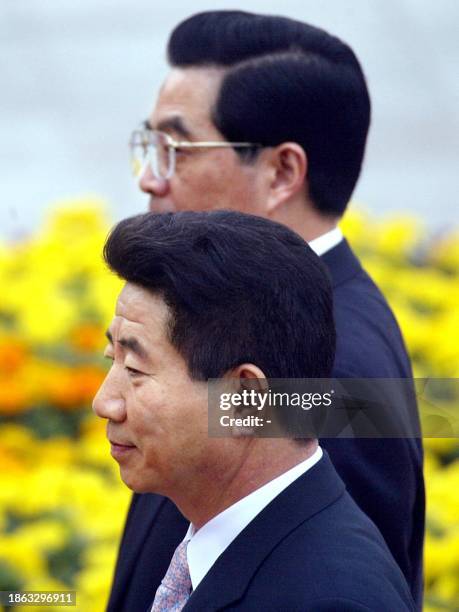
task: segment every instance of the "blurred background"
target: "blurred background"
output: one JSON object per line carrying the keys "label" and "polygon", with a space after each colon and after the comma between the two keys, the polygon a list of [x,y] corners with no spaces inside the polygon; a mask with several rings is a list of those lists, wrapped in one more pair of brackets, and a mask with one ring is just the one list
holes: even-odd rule
{"label": "blurred background", "polygon": [[[149,113],[157,90],[166,72],[165,45],[168,33],[181,20],[194,12],[214,8],[232,8],[236,5],[219,0],[174,0],[164,5],[145,0],[129,3],[118,0],[82,0],[75,2],[56,0],[2,0],[0,7],[0,72],[2,85],[0,127],[3,142],[0,167],[1,185],[0,236],[17,237],[32,229],[43,218],[44,210],[65,195],[101,194],[108,199],[117,218],[144,208],[144,202],[128,173],[127,143],[131,130]],[[373,103],[373,118],[364,171],[354,197],[378,215],[387,211],[411,211],[425,218],[431,228],[442,229],[459,218],[456,200],[459,189],[459,119],[458,38],[459,4],[454,0],[351,0],[345,3],[338,0],[285,0],[281,6],[273,0],[246,0],[243,8],[260,12],[284,14],[323,27],[343,38],[356,51],[368,80]]]}
{"label": "blurred background", "polygon": [[[127,143],[131,130],[150,112],[157,90],[166,73],[165,44],[171,28],[191,13],[213,8],[236,8],[220,1],[177,1],[159,7],[150,1],[82,0],[77,3],[53,0],[3,0],[0,6],[1,148],[0,157],[0,457],[0,589],[77,590],[79,610],[103,611],[129,495],[110,456],[103,425],[90,414],[91,400],[107,369],[102,357],[103,332],[112,315],[119,282],[103,269],[100,253],[108,228],[119,218],[146,209],[146,200],[129,175]],[[344,231],[387,296],[402,327],[417,376],[433,378],[459,377],[459,215],[457,206],[459,146],[459,81],[457,77],[459,4],[454,0],[362,0],[284,1],[282,7],[270,0],[245,0],[245,10],[288,15],[322,27],[343,38],[356,52],[366,73],[373,102],[373,120],[363,173],[344,225]],[[459,445],[455,439],[425,440],[428,525],[426,544],[426,611],[459,611]],[[457,398],[435,393],[429,400],[454,411],[458,406]]]}

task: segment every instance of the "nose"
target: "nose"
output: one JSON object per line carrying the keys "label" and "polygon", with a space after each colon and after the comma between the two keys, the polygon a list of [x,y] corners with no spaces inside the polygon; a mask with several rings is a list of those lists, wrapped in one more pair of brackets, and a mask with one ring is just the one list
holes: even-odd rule
{"label": "nose", "polygon": [[169,180],[161,178],[157,178],[153,173],[149,164],[148,163],[140,178],[139,182],[139,186],[141,190],[145,193],[152,195],[156,197],[163,197],[167,195],[169,191]]}
{"label": "nose", "polygon": [[120,392],[119,386],[111,379],[110,373],[109,373],[99,389],[93,401],[93,410],[98,417],[108,419],[115,422],[121,422],[125,420],[126,416],[126,405],[125,400]]}

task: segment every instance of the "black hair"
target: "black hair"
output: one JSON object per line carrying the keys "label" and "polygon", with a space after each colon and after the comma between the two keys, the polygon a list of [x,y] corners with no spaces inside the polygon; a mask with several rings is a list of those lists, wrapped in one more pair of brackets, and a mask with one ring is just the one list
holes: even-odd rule
{"label": "black hair", "polygon": [[[212,115],[215,126],[228,141],[247,141],[267,146],[275,146],[291,140],[301,145],[307,154],[309,195],[317,209],[324,215],[341,215],[344,211],[360,174],[370,120],[370,100],[362,69],[352,49],[340,40],[321,29],[288,18],[255,14],[239,11],[211,11],[194,15],[179,24],[171,34],[168,45],[168,58],[171,65],[178,67],[201,66],[218,66],[227,68]],[[239,155],[253,157],[253,150],[236,149]]]}
{"label": "black hair", "polygon": [[169,339],[185,360],[191,377],[198,380],[220,377],[233,367],[248,362],[259,366],[268,378],[327,378],[330,374],[334,359],[335,339],[331,289],[328,274],[320,259],[299,236],[284,226],[262,218],[232,211],[219,211],[210,212],[146,213],[123,220],[111,231],[104,248],[104,258],[109,267],[123,279],[160,295],[170,308]]}

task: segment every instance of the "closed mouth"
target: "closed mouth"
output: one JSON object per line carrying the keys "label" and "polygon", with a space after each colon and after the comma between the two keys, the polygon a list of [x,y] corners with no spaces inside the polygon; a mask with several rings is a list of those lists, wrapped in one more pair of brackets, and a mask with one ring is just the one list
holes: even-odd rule
{"label": "closed mouth", "polygon": [[117,460],[121,460],[132,453],[136,448],[136,446],[132,445],[120,444],[116,442],[110,440],[110,446],[111,444],[110,452],[113,458]]}
{"label": "closed mouth", "polygon": [[121,448],[133,448],[136,446],[131,444],[126,444],[113,441],[114,440],[109,440],[110,444],[113,446]]}

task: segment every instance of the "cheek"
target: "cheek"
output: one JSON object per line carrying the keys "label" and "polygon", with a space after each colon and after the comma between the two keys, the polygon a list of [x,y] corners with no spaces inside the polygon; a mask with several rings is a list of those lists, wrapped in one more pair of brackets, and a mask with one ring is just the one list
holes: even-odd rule
{"label": "cheek", "polygon": [[176,205],[179,210],[209,210],[221,208],[238,208],[237,203],[236,193],[240,196],[245,194],[247,190],[247,182],[240,168],[236,166],[233,159],[228,159],[224,152],[203,154],[199,157],[185,159],[170,183],[172,196]]}
{"label": "cheek", "polygon": [[127,400],[127,413],[130,430],[135,433],[139,440],[147,439],[151,432],[155,430],[160,424],[158,416],[161,413],[164,400],[160,391],[154,388],[152,383],[148,382],[137,386],[133,384]]}
{"label": "cheek", "polygon": [[257,175],[250,166],[241,165],[238,160],[233,163],[221,165],[218,173],[215,177],[215,184],[221,195],[223,202],[223,207],[244,212],[256,212],[259,208],[258,204],[262,199],[257,186]]}

